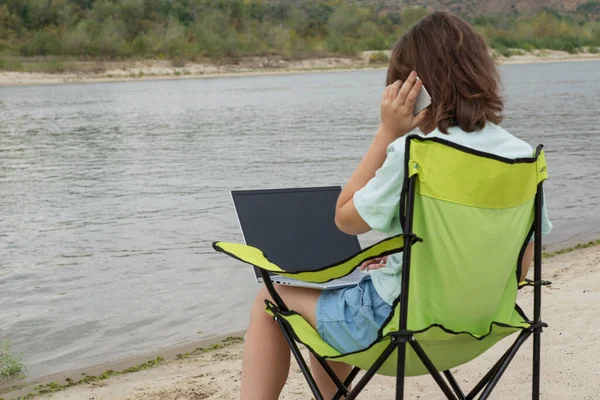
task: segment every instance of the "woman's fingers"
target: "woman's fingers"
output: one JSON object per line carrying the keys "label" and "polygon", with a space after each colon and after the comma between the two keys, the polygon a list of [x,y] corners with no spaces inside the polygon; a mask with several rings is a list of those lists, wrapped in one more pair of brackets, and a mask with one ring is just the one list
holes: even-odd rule
{"label": "woman's fingers", "polygon": [[397,137],[399,137],[411,131],[419,124],[423,117],[415,122],[414,111],[414,104],[422,87],[420,81],[417,85],[417,74],[413,71],[405,82],[398,80],[386,87],[383,94],[380,109],[381,125],[381,129]]}
{"label": "woman's fingers", "polygon": [[368,272],[369,271],[376,270],[378,269],[383,268],[386,266],[386,263],[382,261],[382,262],[371,264],[366,268]]}
{"label": "woman's fingers", "polygon": [[409,108],[410,110],[414,110],[414,107],[420,91],[422,88],[422,83],[419,79],[413,86],[408,94],[406,99],[405,106]]}
{"label": "woman's fingers", "polygon": [[376,258],[374,259],[368,260],[362,263],[360,267],[361,270],[367,269],[370,265],[379,263],[380,262],[380,258]]}
{"label": "woman's fingers", "polygon": [[399,105],[403,105],[406,103],[407,97],[411,90],[412,90],[415,83],[417,79],[417,75],[413,70],[400,89],[397,95],[397,101]]}
{"label": "woman's fingers", "polygon": [[360,267],[361,270],[373,270],[385,267],[387,258],[387,256],[383,257],[380,257],[363,262]]}
{"label": "woman's fingers", "polygon": [[392,101],[397,97],[398,91],[402,84],[402,81],[398,80],[397,80],[388,87],[390,88],[388,92],[389,100]]}

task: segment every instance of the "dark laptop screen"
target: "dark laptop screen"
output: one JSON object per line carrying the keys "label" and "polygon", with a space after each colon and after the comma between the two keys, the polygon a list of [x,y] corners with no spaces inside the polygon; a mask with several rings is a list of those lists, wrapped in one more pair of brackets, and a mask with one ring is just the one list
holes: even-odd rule
{"label": "dark laptop screen", "polygon": [[341,191],[340,187],[321,188],[284,189],[270,190],[232,191],[232,196],[246,244],[260,248],[272,262],[289,270],[316,268],[331,264],[347,258],[361,249],[357,237],[343,233],[337,228],[334,221],[336,201]]}

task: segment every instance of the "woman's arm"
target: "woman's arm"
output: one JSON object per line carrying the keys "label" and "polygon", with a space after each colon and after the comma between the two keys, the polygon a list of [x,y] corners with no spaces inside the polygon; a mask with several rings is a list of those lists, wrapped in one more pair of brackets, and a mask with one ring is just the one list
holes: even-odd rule
{"label": "woman's arm", "polygon": [[375,172],[380,168],[385,160],[387,147],[396,139],[384,130],[380,126],[368,150],[342,191],[338,199],[336,206],[335,223],[340,230],[348,234],[360,234],[370,231],[371,227],[366,223],[357,211],[354,205],[353,199],[354,193],[361,189],[375,176]]}
{"label": "woman's arm", "polygon": [[521,274],[519,282],[520,282],[524,281],[527,276],[529,269],[533,259],[534,251],[534,242],[530,242],[532,243],[529,243],[523,255],[523,257],[521,261]]}
{"label": "woman's arm", "polygon": [[381,102],[381,124],[368,150],[339,196],[336,207],[335,223],[340,230],[348,234],[358,234],[367,232],[372,229],[362,218],[355,208],[353,201],[354,194],[365,186],[385,161],[387,148],[395,140],[414,129],[421,124],[426,116],[427,110],[423,111],[416,116],[413,115],[414,105],[422,86],[421,81],[417,81],[415,72],[412,72],[406,82],[397,81],[385,88]]}

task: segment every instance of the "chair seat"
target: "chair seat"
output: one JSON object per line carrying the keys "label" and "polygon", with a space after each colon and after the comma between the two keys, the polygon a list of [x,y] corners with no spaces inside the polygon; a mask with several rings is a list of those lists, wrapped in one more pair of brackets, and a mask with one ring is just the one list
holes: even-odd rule
{"label": "chair seat", "polygon": [[[520,313],[515,309],[511,324],[497,323],[490,324],[490,331],[484,335],[474,335],[466,332],[456,333],[450,331],[439,325],[433,325],[424,330],[415,333],[414,337],[421,345],[439,371],[445,371],[470,361],[482,354],[502,339],[518,331],[529,328],[530,324],[524,321]],[[322,340],[318,332],[299,314],[293,311],[283,312],[267,303],[267,312],[281,319],[293,334],[295,340],[324,358],[342,362],[368,370],[390,343],[391,339],[389,335],[378,338],[370,347],[354,353],[342,354]],[[405,376],[416,376],[428,374],[427,370],[410,345],[407,349]],[[377,372],[381,375],[396,376],[397,355],[395,351]]]}

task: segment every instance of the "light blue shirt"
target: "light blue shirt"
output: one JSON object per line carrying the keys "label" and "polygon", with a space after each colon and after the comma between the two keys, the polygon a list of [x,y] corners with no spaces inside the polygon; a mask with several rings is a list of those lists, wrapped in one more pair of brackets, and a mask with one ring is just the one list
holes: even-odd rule
{"label": "light blue shirt", "polygon": [[[402,136],[388,146],[386,160],[373,178],[360,190],[355,193],[353,198],[355,207],[366,223],[373,229],[390,236],[403,233],[399,217],[399,204],[404,178],[406,137]],[[472,149],[508,158],[533,157],[534,149],[528,144],[512,135],[499,126],[489,123],[480,131],[468,133],[457,127],[449,128],[447,136],[436,129],[426,137],[438,137]],[[401,283],[402,253],[389,256],[385,267],[370,272],[374,287],[381,298],[387,303],[391,305],[400,293]],[[552,225],[547,215],[545,202],[542,211],[542,234],[547,235],[552,230]]]}

